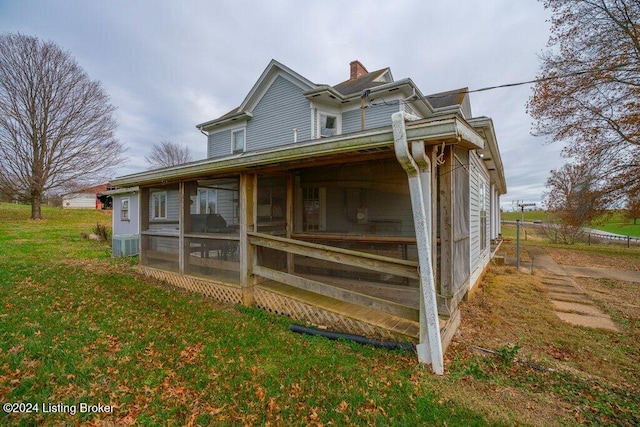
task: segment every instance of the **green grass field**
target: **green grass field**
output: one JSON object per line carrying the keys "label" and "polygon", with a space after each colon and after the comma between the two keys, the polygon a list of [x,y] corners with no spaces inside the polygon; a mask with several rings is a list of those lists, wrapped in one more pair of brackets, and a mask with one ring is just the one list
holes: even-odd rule
{"label": "green grass field", "polygon": [[[616,212],[611,215],[602,218],[589,225],[590,228],[609,232],[626,236],[640,237],[640,220],[637,224],[633,224],[633,220],[626,218],[619,212]],[[539,210],[537,211],[524,211],[524,221],[536,221],[549,222],[549,214],[545,211]],[[501,215],[502,220],[514,221],[520,219],[521,221],[523,216],[521,212],[502,212]]]}
{"label": "green grass field", "polygon": [[[0,424],[57,425],[80,423],[98,419],[143,425],[259,425],[263,424],[310,425],[316,424],[401,425],[483,425],[483,417],[452,402],[441,403],[419,379],[429,373],[411,354],[381,350],[297,335],[287,331],[290,322],[257,309],[221,305],[197,295],[187,294],[140,278],[131,269],[131,259],[111,260],[108,244],[82,239],[81,232],[88,233],[97,222],[110,223],[104,212],[44,209],[45,221],[30,221],[28,207],[0,204],[0,305],[0,402],[37,402],[41,407],[38,413],[8,415],[0,411]],[[74,415],[42,412],[42,404],[78,405],[82,402],[93,405],[113,405],[113,413]]]}
{"label": "green grass field", "polygon": [[[489,273],[486,288],[472,305],[463,304],[463,325],[446,358],[446,376],[435,376],[410,353],[384,350],[289,333],[289,320],[252,308],[224,305],[198,295],[186,293],[142,277],[134,271],[135,259],[111,259],[109,244],[83,238],[97,223],[110,224],[110,212],[44,209],[44,221],[29,221],[29,207],[0,203],[0,403],[21,402],[30,404],[31,413],[0,413],[1,425],[217,425],[390,425],[409,426],[599,424],[633,425],[639,421],[637,371],[625,366],[636,366],[637,342],[607,334],[580,333],[556,320],[534,326],[531,319],[550,319],[547,305],[541,304],[535,276],[515,274],[508,266]],[[604,359],[623,364],[626,383],[605,378],[591,364]],[[560,370],[554,355],[559,347],[577,357]],[[67,413],[81,404],[102,405],[103,413]],[[497,349],[498,358],[486,353],[478,354],[472,345]],[[601,344],[599,351],[584,353],[595,338]],[[516,355],[528,363],[514,363]],[[62,408],[65,412],[51,412],[51,408]],[[637,329],[634,322],[623,328]]]}

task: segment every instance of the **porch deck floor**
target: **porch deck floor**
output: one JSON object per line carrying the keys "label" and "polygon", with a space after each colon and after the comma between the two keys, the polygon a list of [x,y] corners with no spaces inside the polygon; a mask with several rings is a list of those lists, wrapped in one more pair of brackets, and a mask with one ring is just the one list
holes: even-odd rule
{"label": "porch deck floor", "polygon": [[[419,332],[419,323],[411,320],[359,305],[328,297],[273,281],[267,281],[255,286],[257,286],[271,292],[309,304],[321,309],[364,322],[413,338],[418,338]],[[337,281],[331,283],[336,286],[341,286]],[[417,299],[418,293],[415,289],[416,301],[416,305],[418,304]],[[370,291],[369,295],[380,296]],[[342,286],[348,286],[343,281]],[[364,282],[362,286],[367,285]]]}
{"label": "porch deck floor", "polygon": [[305,274],[297,273],[297,275],[310,279],[325,283],[348,290],[390,301],[398,303],[414,309],[419,309],[419,289],[415,287],[401,285],[385,284],[359,280],[319,275]]}

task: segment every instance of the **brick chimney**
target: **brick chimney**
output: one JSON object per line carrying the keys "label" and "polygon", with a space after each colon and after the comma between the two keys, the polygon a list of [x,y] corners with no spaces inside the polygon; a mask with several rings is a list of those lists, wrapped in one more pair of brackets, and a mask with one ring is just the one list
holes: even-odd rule
{"label": "brick chimney", "polygon": [[354,80],[368,73],[367,69],[357,60],[350,62],[350,80]]}

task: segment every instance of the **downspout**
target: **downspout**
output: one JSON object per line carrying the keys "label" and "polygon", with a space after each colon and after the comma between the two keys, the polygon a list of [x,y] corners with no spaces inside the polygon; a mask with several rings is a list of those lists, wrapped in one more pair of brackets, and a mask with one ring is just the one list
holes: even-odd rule
{"label": "downspout", "polygon": [[400,164],[406,172],[408,177],[419,261],[420,291],[420,332],[419,343],[416,347],[419,363],[431,363],[433,372],[438,375],[444,375],[443,355],[438,316],[435,284],[432,260],[432,237],[430,224],[431,212],[431,196],[430,161],[426,155],[423,141],[414,142],[410,153],[406,134],[405,119],[414,120],[418,118],[400,111],[392,115],[395,154]]}

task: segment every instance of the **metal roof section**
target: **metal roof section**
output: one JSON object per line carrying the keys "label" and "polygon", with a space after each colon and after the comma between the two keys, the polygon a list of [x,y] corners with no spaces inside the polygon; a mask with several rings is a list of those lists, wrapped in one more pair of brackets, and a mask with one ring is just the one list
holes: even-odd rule
{"label": "metal roof section", "polygon": [[[278,165],[295,167],[295,162],[303,160],[383,148],[393,148],[394,140],[392,126],[388,126],[361,132],[285,145],[268,149],[203,160],[183,165],[156,170],[146,171],[113,179],[112,184],[120,186],[138,186],[201,177],[213,174],[236,173],[241,171]],[[457,114],[407,123],[406,129],[408,141],[423,140],[429,144],[457,144],[469,149],[484,149],[484,138]]]}

